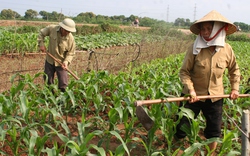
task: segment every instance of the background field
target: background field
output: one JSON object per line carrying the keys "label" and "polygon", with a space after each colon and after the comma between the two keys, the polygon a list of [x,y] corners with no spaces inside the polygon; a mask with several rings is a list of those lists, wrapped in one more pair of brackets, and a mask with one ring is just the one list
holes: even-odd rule
{"label": "background field", "polygon": [[[155,99],[180,96],[182,87],[180,83],[178,73],[187,47],[191,45],[194,38],[187,30],[180,31],[168,29],[167,31],[159,30],[155,33],[162,36],[153,41],[148,41],[150,32],[153,28],[142,28],[141,39],[135,44],[120,46],[108,46],[101,48],[82,50],[77,49],[76,56],[70,68],[81,78],[78,82],[71,76],[68,90],[64,94],[58,90],[56,85],[47,86],[43,83],[42,76],[45,54],[39,53],[33,50],[20,53],[12,52],[1,55],[0,61],[1,87],[0,104],[0,126],[0,154],[6,155],[85,155],[89,152],[104,156],[135,155],[176,155],[175,145],[172,141],[175,127],[178,122],[175,115],[193,115],[186,111],[179,112],[176,103],[167,103],[158,105],[144,106],[145,109],[155,122],[154,128],[149,131],[145,130],[139,122],[135,114],[134,101],[144,99]],[[218,139],[219,145],[217,153],[221,155],[232,154],[239,155],[241,148],[241,134],[234,123],[240,126],[242,110],[250,108],[249,98],[233,101],[225,100],[222,137]],[[205,140],[202,133],[204,126],[204,119],[202,115],[192,122],[191,132],[186,141],[185,146],[187,155],[199,155],[203,153],[209,142],[215,140]],[[242,73],[240,92],[244,93],[249,87],[249,56],[250,43],[242,41],[229,41],[235,51]],[[230,85],[228,80],[225,76],[225,89],[227,94],[230,90]],[[129,28],[131,33],[139,33],[136,28]],[[51,94],[51,89],[55,89],[55,95]],[[31,23],[40,26],[41,24]]]}

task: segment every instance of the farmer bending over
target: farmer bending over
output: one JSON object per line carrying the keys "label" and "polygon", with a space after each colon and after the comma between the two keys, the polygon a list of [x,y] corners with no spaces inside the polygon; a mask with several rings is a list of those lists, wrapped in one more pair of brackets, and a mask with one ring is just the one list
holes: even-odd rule
{"label": "farmer bending over", "polygon": [[[66,70],[71,62],[75,54],[75,41],[73,36],[70,32],[76,32],[75,26],[75,22],[71,19],[67,18],[61,22],[57,25],[50,25],[40,30],[40,32],[38,36],[38,44],[42,52],[47,52],[51,54],[60,61],[64,65],[62,66],[51,57],[47,54],[46,56],[45,65],[45,69],[44,71],[48,78],[48,82],[47,82],[49,85],[54,83],[54,75],[56,72],[58,79],[58,88],[63,92],[65,92],[65,90],[68,84],[68,74]],[[48,52],[46,49],[44,42],[45,36],[49,36],[49,41]],[[45,80],[46,76],[44,76]]]}

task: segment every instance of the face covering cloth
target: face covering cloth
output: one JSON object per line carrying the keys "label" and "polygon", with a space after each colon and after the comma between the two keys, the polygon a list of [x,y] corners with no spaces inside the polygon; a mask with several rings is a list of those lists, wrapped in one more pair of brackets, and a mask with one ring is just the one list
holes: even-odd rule
{"label": "face covering cloth", "polygon": [[194,43],[193,48],[193,54],[196,55],[200,52],[202,48],[206,48],[212,46],[216,46],[215,52],[216,51],[218,51],[220,47],[224,47],[225,42],[226,32],[224,28],[225,27],[225,23],[219,22],[214,22],[212,33],[211,32],[210,38],[212,38],[212,39],[208,41],[204,39],[201,35],[198,35]]}

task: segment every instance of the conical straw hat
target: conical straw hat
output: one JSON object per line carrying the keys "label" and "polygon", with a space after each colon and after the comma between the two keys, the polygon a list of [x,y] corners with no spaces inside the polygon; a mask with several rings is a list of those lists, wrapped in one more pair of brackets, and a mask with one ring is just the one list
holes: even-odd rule
{"label": "conical straw hat", "polygon": [[202,18],[197,21],[192,25],[190,27],[190,31],[195,34],[198,35],[200,32],[199,23],[211,21],[215,21],[227,23],[228,25],[228,30],[226,31],[226,35],[228,35],[232,34],[237,31],[237,27],[227,19],[219,13],[216,11],[214,10],[210,12]]}

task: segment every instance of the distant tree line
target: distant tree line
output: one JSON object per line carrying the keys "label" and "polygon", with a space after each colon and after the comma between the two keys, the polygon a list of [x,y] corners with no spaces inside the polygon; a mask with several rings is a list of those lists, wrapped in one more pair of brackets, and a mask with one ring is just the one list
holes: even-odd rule
{"label": "distant tree line", "polygon": [[[97,24],[101,24],[106,23],[120,25],[131,25],[132,22],[137,18],[139,18],[140,26],[152,26],[156,24],[159,25],[165,25],[168,23],[162,20],[158,20],[146,17],[140,18],[134,15],[130,15],[129,17],[125,17],[124,15],[117,16],[113,16],[95,15],[95,14],[91,12],[87,12],[83,13],[83,12],[74,17],[71,17],[74,21],[78,23]],[[34,10],[30,9],[28,9],[23,17],[18,13],[17,12],[10,9],[5,9],[1,11],[0,15],[0,19],[4,19],[7,20],[11,19],[28,20],[35,20],[54,21],[58,21],[58,22],[62,20],[66,17],[68,17],[63,14],[55,11],[51,12],[43,11],[38,12]]]}
{"label": "distant tree line", "polygon": [[[166,22],[166,21],[153,19],[148,17],[143,17],[143,18],[133,15],[131,15],[128,17],[123,16],[125,15],[113,16],[95,15],[95,14],[91,12],[87,12],[83,13],[84,12],[80,13],[75,17],[71,17],[74,21],[78,23],[95,24],[101,24],[106,23],[120,25],[131,25],[132,22],[138,17],[140,24],[138,25],[147,27],[160,26],[171,26],[183,28],[189,28],[192,23],[194,23],[189,20],[191,19],[178,18],[173,22],[175,23],[170,23]],[[28,9],[23,17],[18,13],[17,12],[10,9],[3,9],[0,14],[0,19],[9,19],[30,20],[35,20],[56,21],[60,21],[66,17],[68,17],[63,14],[55,11],[51,12],[43,11],[37,12],[36,10]],[[238,26],[241,30],[242,31],[249,31],[250,29],[250,25],[240,22],[235,22],[234,24]]]}

